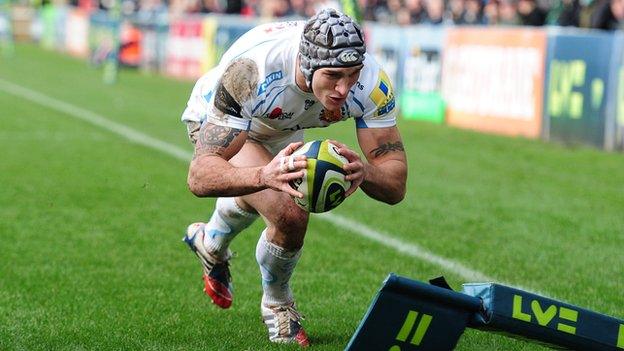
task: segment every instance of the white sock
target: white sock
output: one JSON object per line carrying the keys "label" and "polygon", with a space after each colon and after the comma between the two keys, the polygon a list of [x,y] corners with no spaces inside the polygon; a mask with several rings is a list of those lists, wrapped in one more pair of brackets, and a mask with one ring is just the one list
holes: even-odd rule
{"label": "white sock", "polygon": [[257,214],[248,212],[240,208],[233,197],[222,197],[217,199],[215,209],[210,220],[204,228],[204,244],[210,252],[216,253],[219,257],[224,258],[230,243],[236,236],[239,233],[253,223],[258,216]]}
{"label": "white sock", "polygon": [[263,292],[262,303],[269,306],[282,305],[291,303],[294,299],[289,286],[289,280],[301,255],[301,249],[297,250],[289,250],[278,246],[267,241],[266,236],[266,228],[262,233],[256,248],[256,258],[259,265],[262,277]]}

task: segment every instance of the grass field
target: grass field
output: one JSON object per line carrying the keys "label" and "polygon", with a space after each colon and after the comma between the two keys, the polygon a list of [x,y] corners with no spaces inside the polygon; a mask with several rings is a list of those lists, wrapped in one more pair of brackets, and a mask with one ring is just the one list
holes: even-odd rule
{"label": "grass field", "polygon": [[[263,227],[259,220],[232,244],[238,254],[232,266],[235,288],[234,306],[228,311],[217,310],[202,293],[200,265],[180,239],[187,224],[208,218],[214,200],[194,198],[186,188],[187,161],[136,143],[54,108],[9,93],[8,82],[102,116],[190,152],[180,117],[193,84],[122,71],[117,86],[103,85],[100,71],[90,69],[85,62],[20,44],[14,58],[0,60],[0,324],[0,350],[286,350],[298,347],[269,344],[259,315],[260,279],[254,255],[256,239]],[[407,198],[394,208],[375,202],[358,192],[332,213],[461,264],[498,281],[520,286],[609,315],[624,318],[624,156],[583,148],[570,149],[554,144],[484,135],[425,123],[399,121],[410,166]],[[456,289],[470,278],[460,272],[423,260],[358,235],[356,230],[319,217],[312,217],[305,248],[292,283],[314,350],[339,350],[345,346],[384,278],[390,271],[423,281],[443,274]],[[457,350],[540,350],[538,345],[468,329]],[[306,139],[331,137],[356,147],[352,121],[321,130],[310,130]]]}

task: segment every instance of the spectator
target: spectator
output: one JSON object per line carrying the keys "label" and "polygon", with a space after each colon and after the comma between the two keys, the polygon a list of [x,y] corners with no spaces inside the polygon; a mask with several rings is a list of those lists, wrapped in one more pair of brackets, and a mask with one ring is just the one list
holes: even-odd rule
{"label": "spectator", "polygon": [[520,19],[518,15],[517,6],[516,0],[500,0],[498,8],[499,10],[499,20],[498,24],[503,25],[520,25]]}
{"label": "spectator", "polygon": [[561,0],[562,8],[561,12],[557,20],[556,24],[560,26],[573,26],[578,27],[580,24],[580,14],[581,6],[579,0]]}
{"label": "spectator", "polygon": [[604,0],[600,3],[598,3],[592,19],[592,28],[607,30],[612,30],[623,29],[622,22],[624,18],[624,0]]}
{"label": "spectator", "polygon": [[386,1],[375,1],[375,3],[372,9],[372,15],[373,21],[381,22],[386,23],[390,23],[392,20],[392,15],[387,5]]}
{"label": "spectator", "polygon": [[169,3],[169,16],[173,19],[181,17],[187,10],[189,8],[188,3],[186,0],[170,0]]}
{"label": "spectator", "polygon": [[340,0],[316,0],[315,2],[316,4],[314,5],[315,13],[319,12],[324,9],[329,8],[338,9],[336,10],[341,10],[341,4]]}
{"label": "spectator", "polygon": [[405,6],[404,11],[408,14],[410,19],[410,23],[415,24],[422,23],[424,20],[426,15],[423,6],[423,0],[405,0]]}
{"label": "spectator", "polygon": [[427,16],[424,23],[435,25],[445,24],[449,22],[444,16],[445,12],[445,7],[444,0],[427,0],[426,5],[426,12]]}
{"label": "spectator", "polygon": [[199,1],[199,6],[198,11],[194,11],[196,12],[205,13],[219,13],[223,12],[221,7],[220,6],[220,1],[216,0],[203,0]]}
{"label": "spectator", "polygon": [[569,26],[579,26],[580,4],[578,0],[553,0],[553,3],[548,11],[546,19],[546,23],[550,25]]}
{"label": "spectator", "polygon": [[[607,30],[624,29],[624,0],[357,0],[364,20],[402,25],[419,24],[494,25],[523,25],[534,26],[551,25],[606,29]],[[291,16],[302,18],[310,17],[323,8],[341,8],[341,0],[66,0],[76,2],[92,1],[99,4],[102,9],[109,10],[112,4],[119,2],[124,13],[129,15],[150,1],[158,2],[167,9],[169,18],[178,18],[189,13],[223,13],[240,14],[245,16],[274,18]],[[139,14],[140,18],[149,17],[150,9],[140,9],[147,13]]]}
{"label": "spectator", "polygon": [[364,20],[369,21],[374,21],[376,20],[375,11],[376,7],[377,9],[377,0],[359,0],[359,4],[362,11],[362,15]]}
{"label": "spectator", "polygon": [[362,10],[363,19],[367,21],[375,21],[384,22],[388,21],[389,13],[388,9],[384,0],[359,0],[360,5]]}
{"label": "spectator", "polygon": [[450,17],[451,19],[454,24],[459,25],[464,24],[465,4],[464,0],[450,0],[448,4],[449,5],[449,9]]}
{"label": "spectator", "polygon": [[542,9],[538,7],[535,0],[519,0],[517,9],[520,20],[522,25],[533,26],[541,26],[545,24],[546,18],[546,14]]}
{"label": "spectator", "polygon": [[291,16],[294,14],[291,9],[288,0],[265,0],[261,2],[261,11],[260,13],[262,17],[267,18],[273,18],[278,17]]}
{"label": "spectator", "polygon": [[483,9],[481,0],[465,0],[465,9],[463,19],[464,24],[471,25],[480,25],[484,24],[483,13]]}
{"label": "spectator", "polygon": [[499,13],[500,9],[500,2],[497,0],[489,0],[485,6],[484,9],[483,19],[485,24],[490,25],[496,25],[500,23],[500,17]]}
{"label": "spectator", "polygon": [[400,26],[406,26],[411,24],[411,22],[410,17],[408,12],[405,8],[401,8],[396,14],[396,23]]}
{"label": "spectator", "polygon": [[244,16],[254,17],[259,16],[259,15],[261,11],[261,6],[262,0],[245,0],[243,5],[241,9],[241,14]]}
{"label": "spectator", "polygon": [[302,0],[291,0],[290,3],[293,15],[295,15],[301,17],[310,17],[314,15],[314,13],[309,13],[310,9],[312,12],[313,10],[312,6],[308,6],[306,5],[306,1]]}
{"label": "spectator", "polygon": [[600,2],[599,0],[580,0],[579,23],[579,27],[584,28],[592,28],[592,20]]}
{"label": "spectator", "polygon": [[388,23],[398,23],[398,17],[401,12],[405,12],[402,6],[401,0],[387,0],[386,2],[388,9],[388,11],[390,15],[388,19]]}
{"label": "spectator", "polygon": [[140,22],[148,24],[162,23],[166,22],[167,18],[167,7],[165,3],[161,0],[141,0],[137,14],[137,18]]}

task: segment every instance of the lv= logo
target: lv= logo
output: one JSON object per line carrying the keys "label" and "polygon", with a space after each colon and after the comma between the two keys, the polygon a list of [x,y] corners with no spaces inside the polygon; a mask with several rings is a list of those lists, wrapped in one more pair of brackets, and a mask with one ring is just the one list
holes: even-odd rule
{"label": "lv= logo", "polygon": [[[407,315],[400,330],[394,340],[401,342],[407,342],[409,336],[413,333],[409,343],[416,346],[420,345],[429,327],[432,320],[432,316],[427,314],[421,314],[420,320],[416,323],[419,313],[415,311],[410,310]],[[400,345],[393,345],[388,351],[401,351]]]}
{"label": "lv= logo", "polygon": [[571,334],[576,334],[576,325],[568,322],[576,323],[578,320],[578,311],[561,306],[553,305],[549,305],[545,310],[537,299],[530,302],[531,311],[522,311],[522,303],[523,297],[519,295],[514,295],[513,299],[512,318],[531,323],[534,316],[539,326],[546,326],[558,316],[557,323],[557,330]]}

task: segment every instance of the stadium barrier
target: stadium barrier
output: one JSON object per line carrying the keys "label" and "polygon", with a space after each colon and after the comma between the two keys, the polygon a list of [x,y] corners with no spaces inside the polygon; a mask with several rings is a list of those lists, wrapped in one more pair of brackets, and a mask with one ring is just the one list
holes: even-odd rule
{"label": "stadium barrier", "polygon": [[13,52],[13,35],[12,31],[11,18],[10,14],[11,10],[7,3],[0,1],[0,55],[6,57],[10,57]]}
{"label": "stadium barrier", "polygon": [[68,13],[65,31],[67,33],[71,33],[71,35],[66,35],[64,45],[67,52],[74,57],[87,58],[89,54],[89,39],[88,35],[89,31],[89,17],[87,13],[80,9],[71,9]]}
{"label": "stadium barrier", "polygon": [[11,31],[16,41],[26,41],[32,38],[34,34],[33,31],[33,22],[36,16],[36,11],[32,8],[28,6],[22,5],[12,5],[11,9],[5,12],[10,16]]}
{"label": "stadium barrier", "polygon": [[617,150],[624,150],[624,35],[621,31],[615,33],[613,56],[611,73],[612,83],[607,89],[607,97],[608,101],[606,105],[607,113],[607,118],[613,118],[615,127],[613,142],[613,148]]}
{"label": "stadium barrier", "polygon": [[368,49],[376,58],[396,86],[395,90],[400,99],[399,103],[403,117],[409,119],[425,120],[436,123],[444,123],[446,105],[441,95],[441,53],[447,31],[446,27],[426,26],[414,26],[406,27],[400,31],[395,27],[372,23],[366,23],[365,30]]}
{"label": "stadium barrier", "polygon": [[589,351],[615,351],[624,349],[624,321],[562,302],[503,285],[490,283],[464,283],[462,292],[454,292],[443,278],[436,278],[429,284],[390,274],[384,282],[346,348],[346,350],[386,350],[393,351],[424,350],[441,351],[454,349],[466,327],[497,333],[550,346]]}
{"label": "stadium barrier", "polygon": [[261,23],[258,19],[246,18],[242,18],[238,16],[232,16],[220,15],[218,16],[209,16],[204,23],[205,29],[204,33],[208,47],[204,67],[206,71],[217,65],[220,59],[225,52],[238,38],[251,29]]}
{"label": "stadium barrier", "polygon": [[165,53],[165,72],[167,75],[179,78],[198,78],[203,72],[202,65],[202,61],[206,55],[207,50],[203,35],[203,20],[200,16],[173,20],[169,25],[169,35]]}
{"label": "stadium barrier", "polygon": [[442,86],[443,96],[447,103],[446,119],[449,125],[473,129],[480,131],[513,136],[522,136],[530,138],[537,138],[541,135],[546,35],[544,31],[530,28],[474,28],[454,28],[450,30],[444,47],[442,77]]}
{"label": "stadium barrier", "polygon": [[607,112],[608,95],[610,91],[615,91],[617,74],[610,72],[616,70],[613,54],[615,35],[604,32],[592,32],[570,29],[549,29],[545,100],[544,117],[544,137],[548,140],[552,139],[572,143],[582,142],[611,150],[615,148],[615,115]]}
{"label": "stadium barrier", "polygon": [[[364,22],[368,50],[375,55],[394,84],[402,116],[407,119],[425,120],[489,133],[593,145],[608,150],[624,150],[624,35],[620,32],[606,32],[576,29],[511,27],[507,28],[423,26],[401,27]],[[74,8],[48,5],[41,8],[29,31],[41,45],[84,57],[88,44],[91,62],[100,63],[104,57],[115,56],[121,63],[183,79],[195,79],[215,65],[225,50],[245,32],[260,23],[260,19],[229,15],[189,16],[168,20],[165,13],[138,13],[131,17],[113,20],[107,12],[91,12],[86,23],[86,13]],[[23,35],[29,19],[17,21],[13,10],[13,33]],[[115,48],[112,36],[118,36],[119,47]],[[19,13],[28,13],[22,7]]]}
{"label": "stadium barrier", "polygon": [[40,28],[39,39],[41,46],[47,49],[55,49],[61,51],[65,51],[65,42],[67,15],[69,8],[65,6],[58,6],[46,5],[41,8],[39,14],[39,19],[38,24]]}
{"label": "stadium barrier", "polygon": [[441,93],[442,55],[443,44],[446,40],[447,31],[445,27],[430,27],[413,27],[405,32],[404,53],[402,57],[402,85],[400,103],[402,114],[406,119],[424,120],[437,123],[443,123],[445,119],[446,105]]}
{"label": "stadium barrier", "polygon": [[169,24],[165,14],[156,12],[142,12],[133,19],[132,23],[135,28],[140,31],[140,59],[139,66],[142,71],[152,73],[165,72],[166,52],[167,39],[169,34]]}

